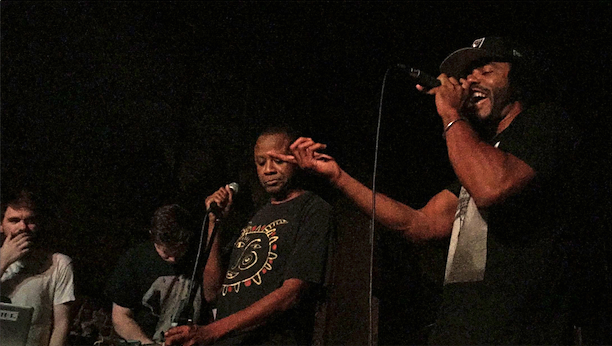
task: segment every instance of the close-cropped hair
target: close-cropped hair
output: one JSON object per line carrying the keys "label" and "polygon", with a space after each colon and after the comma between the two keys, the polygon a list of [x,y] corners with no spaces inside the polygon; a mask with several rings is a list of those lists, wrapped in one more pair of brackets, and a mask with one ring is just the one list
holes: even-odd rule
{"label": "close-cropped hair", "polygon": [[1,218],[3,219],[8,206],[16,210],[26,208],[36,212],[37,208],[37,199],[35,193],[31,191],[26,189],[22,189],[12,193],[3,200],[1,204]]}
{"label": "close-cropped hair", "polygon": [[292,127],[288,125],[276,125],[265,128],[259,135],[258,138],[265,135],[272,135],[281,134],[285,135],[289,138],[289,142],[292,143],[300,137],[299,133]]}
{"label": "close-cropped hair", "polygon": [[150,234],[154,243],[172,246],[181,245],[189,243],[195,234],[195,223],[193,217],[189,211],[177,204],[172,204],[160,207],[155,212],[151,222]]}

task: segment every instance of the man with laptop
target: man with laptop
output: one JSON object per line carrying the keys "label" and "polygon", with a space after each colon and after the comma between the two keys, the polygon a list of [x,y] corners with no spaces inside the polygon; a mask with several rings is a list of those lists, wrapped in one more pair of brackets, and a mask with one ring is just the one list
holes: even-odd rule
{"label": "man with laptop", "polygon": [[[27,346],[53,346],[66,344],[70,325],[70,302],[75,301],[72,262],[68,256],[58,253],[52,253],[41,246],[38,218],[35,196],[31,191],[21,190],[2,200],[2,221],[0,227],[2,238],[0,253],[1,293],[3,302],[19,307],[32,307],[33,311],[27,341]],[[8,323],[9,319],[3,319],[0,323]],[[3,307],[4,312],[9,307]]]}

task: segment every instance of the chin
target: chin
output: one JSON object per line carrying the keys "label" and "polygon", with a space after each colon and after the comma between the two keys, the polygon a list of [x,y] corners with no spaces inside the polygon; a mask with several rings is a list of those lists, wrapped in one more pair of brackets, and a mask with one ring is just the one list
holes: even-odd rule
{"label": "chin", "polygon": [[265,190],[268,194],[273,195],[277,195],[282,193],[283,189],[283,187],[276,186],[273,186],[269,187],[265,187]]}

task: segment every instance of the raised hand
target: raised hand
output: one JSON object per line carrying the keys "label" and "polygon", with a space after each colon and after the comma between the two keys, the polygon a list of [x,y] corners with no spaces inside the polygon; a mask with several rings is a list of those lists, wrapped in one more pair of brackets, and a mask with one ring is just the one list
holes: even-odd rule
{"label": "raised hand", "polygon": [[299,137],[290,147],[292,155],[287,155],[270,152],[266,153],[272,157],[299,165],[303,170],[311,171],[328,179],[333,183],[335,183],[343,172],[332,156],[318,152],[328,147],[324,144],[314,142],[311,138]]}
{"label": "raised hand", "polygon": [[4,241],[0,250],[0,266],[3,272],[9,266],[30,251],[32,243],[31,236],[28,232],[18,233],[15,237],[10,232]]}
{"label": "raised hand", "polygon": [[451,121],[460,117],[460,112],[469,94],[469,84],[466,80],[462,78],[458,80],[453,77],[449,77],[442,73],[438,78],[442,84],[436,88],[426,89],[422,85],[417,85],[418,90],[431,95],[435,95],[435,100],[438,113],[443,120],[443,123],[446,124]]}

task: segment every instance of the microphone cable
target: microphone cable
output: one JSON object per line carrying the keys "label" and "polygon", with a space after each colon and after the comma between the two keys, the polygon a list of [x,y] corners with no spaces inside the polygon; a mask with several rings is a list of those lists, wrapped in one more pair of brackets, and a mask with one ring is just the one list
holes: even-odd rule
{"label": "microphone cable", "polygon": [[[197,254],[195,259],[194,266],[192,273],[187,296],[187,305],[190,305],[191,303],[192,292],[195,285],[195,278],[200,260],[200,257],[202,253],[202,246],[204,242],[204,238],[209,220],[208,212],[206,212],[201,228]],[[172,322],[173,326],[178,325],[180,316],[182,314],[182,310],[188,306],[183,305],[179,310],[175,316]],[[209,253],[211,248],[210,240],[214,239],[216,228],[215,226],[211,235],[211,237],[209,241],[208,239],[205,253]],[[192,320],[189,317],[188,320]]]}
{"label": "microphone cable", "polygon": [[[198,246],[198,249],[190,282],[188,292],[188,304],[191,300],[192,292],[194,287],[195,279],[196,274],[200,260],[200,257],[202,253],[202,246],[204,242],[204,238],[207,233],[207,225],[210,223],[209,214],[213,209],[211,208],[205,211],[205,216],[201,227],[200,238]],[[210,253],[212,249],[212,244],[216,236],[217,231],[216,222],[215,224],[211,233],[210,238],[207,239],[206,247],[204,252],[205,256],[203,267],[204,268],[208,260]],[[239,190],[239,185],[235,182],[228,184],[233,194],[237,194]],[[217,216],[217,222],[221,219]],[[202,291],[204,288],[202,285]]]}
{"label": "microphone cable", "polygon": [[[188,297],[191,297],[192,289],[194,285],[193,285],[198,267],[202,250],[203,241],[205,234],[207,234],[206,230],[206,226],[209,221],[209,213],[206,213],[201,227],[200,238],[198,246],[198,251],[197,253],[191,278],[191,283],[189,289]],[[211,239],[207,240],[207,244],[206,248],[208,249],[210,246],[210,242],[213,238],[216,227],[213,230],[213,234],[211,234]]]}
{"label": "microphone cable", "polygon": [[374,162],[372,182],[372,208],[370,226],[370,252],[369,275],[369,296],[368,294],[369,302],[369,328],[368,345],[374,345],[373,334],[374,334],[373,303],[373,278],[374,256],[374,250],[376,203],[376,182],[380,134],[382,114],[382,110],[386,81],[391,68],[388,68],[384,75],[382,84],[380,97],[376,132],[375,141],[375,145]]}

